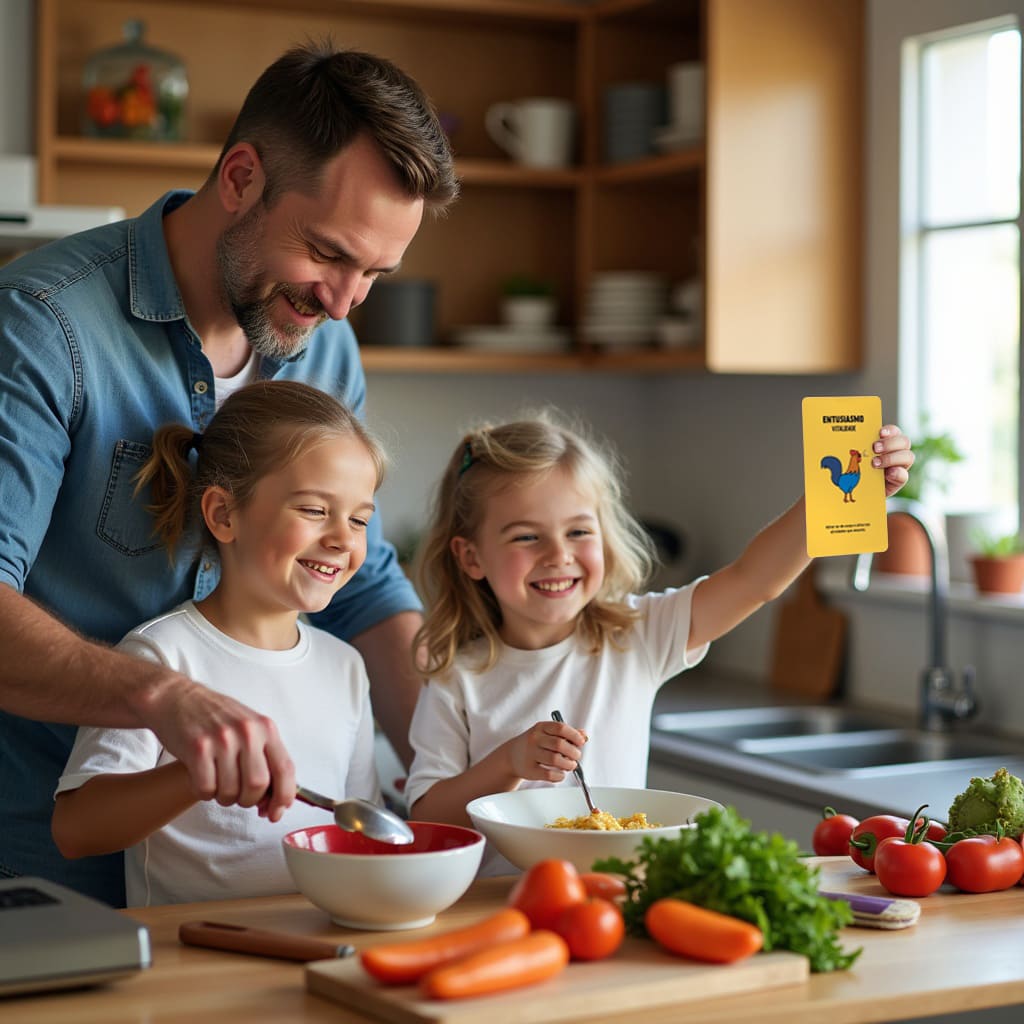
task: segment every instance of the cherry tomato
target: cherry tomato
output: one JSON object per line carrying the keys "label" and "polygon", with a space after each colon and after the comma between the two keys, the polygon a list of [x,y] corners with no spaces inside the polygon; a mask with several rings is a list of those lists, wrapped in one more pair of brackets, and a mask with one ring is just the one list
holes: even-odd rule
{"label": "cherry tomato", "polygon": [[600,897],[590,897],[563,910],[555,923],[554,931],[564,939],[569,947],[572,958],[576,960],[596,960],[609,956],[617,950],[622,942],[625,930],[623,915],[614,904]]}
{"label": "cherry tomato", "polygon": [[903,838],[909,824],[909,820],[891,815],[874,815],[863,820],[852,832],[849,844],[849,853],[855,863],[870,872],[874,872],[874,860],[878,846],[884,838]]}
{"label": "cherry tomato", "polygon": [[879,843],[874,858],[874,870],[880,884],[893,895],[908,897],[924,897],[936,891],[945,879],[947,870],[945,859],[938,848],[920,838],[908,839],[889,837]]}
{"label": "cherry tomato", "polygon": [[1024,847],[1014,839],[1004,836],[981,835],[956,841],[946,852],[946,859],[948,879],[956,888],[966,892],[977,893],[999,891],[1012,887],[1024,878]]}
{"label": "cherry tomato", "polygon": [[821,856],[845,855],[850,851],[849,842],[853,831],[859,824],[858,819],[846,814],[840,814],[830,807],[825,807],[822,818],[815,827],[812,838],[812,847],[815,854]]}
{"label": "cherry tomato", "polygon": [[585,887],[574,865],[567,860],[548,859],[538,862],[522,875],[513,887],[509,896],[509,905],[523,912],[529,919],[534,929],[552,929],[563,910],[574,904],[582,903],[586,897]]}
{"label": "cherry tomato", "polygon": [[623,879],[618,876],[601,872],[586,872],[580,874],[580,878],[584,885],[587,895],[591,897],[599,897],[614,902],[625,897],[626,893],[626,885]]}

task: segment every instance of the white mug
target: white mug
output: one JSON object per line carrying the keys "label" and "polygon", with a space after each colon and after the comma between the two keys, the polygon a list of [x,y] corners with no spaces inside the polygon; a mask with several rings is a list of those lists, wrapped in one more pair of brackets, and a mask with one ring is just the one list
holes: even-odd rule
{"label": "white mug", "polygon": [[689,135],[697,136],[702,133],[704,121],[704,65],[699,62],[681,62],[670,66],[667,75],[668,80],[669,114],[672,125]]}
{"label": "white mug", "polygon": [[485,126],[492,139],[518,162],[528,166],[541,167],[565,167],[572,162],[575,114],[571,102],[553,98],[531,98],[519,101],[493,104],[485,114]]}

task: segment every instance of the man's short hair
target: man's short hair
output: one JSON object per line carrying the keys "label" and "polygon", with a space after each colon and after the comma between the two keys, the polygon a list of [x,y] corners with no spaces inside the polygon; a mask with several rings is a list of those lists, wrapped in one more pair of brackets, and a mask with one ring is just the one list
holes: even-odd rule
{"label": "man's short hair", "polygon": [[227,151],[240,142],[250,143],[260,156],[266,178],[263,200],[269,207],[287,190],[314,194],[319,186],[324,164],[361,135],[371,137],[381,149],[410,197],[423,199],[427,207],[439,212],[453,202],[459,191],[450,146],[433,107],[417,83],[389,60],[356,50],[338,50],[326,39],[290,49],[262,73],[246,96],[215,167],[214,177]]}

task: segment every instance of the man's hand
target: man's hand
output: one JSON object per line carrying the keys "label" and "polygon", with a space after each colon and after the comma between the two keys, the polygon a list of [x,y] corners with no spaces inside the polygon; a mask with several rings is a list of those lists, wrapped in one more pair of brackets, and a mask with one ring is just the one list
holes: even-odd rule
{"label": "man's hand", "polygon": [[216,799],[220,805],[260,806],[260,813],[276,823],[294,801],[296,784],[294,766],[271,719],[224,695],[188,680],[164,687],[152,696],[144,713],[144,724],[160,738],[166,749],[186,766],[195,792],[202,799]]}

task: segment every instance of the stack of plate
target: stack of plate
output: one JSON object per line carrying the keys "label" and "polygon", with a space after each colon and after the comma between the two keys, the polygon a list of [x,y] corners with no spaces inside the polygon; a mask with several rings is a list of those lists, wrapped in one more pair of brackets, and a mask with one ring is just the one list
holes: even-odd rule
{"label": "stack of plate", "polygon": [[466,347],[507,351],[556,351],[566,349],[572,340],[569,331],[563,328],[542,326],[532,327],[520,327],[508,325],[475,325],[454,329],[453,340],[455,344]]}
{"label": "stack of plate", "polygon": [[599,273],[594,275],[587,296],[585,317],[582,323],[582,335],[588,341],[594,344],[618,347],[651,343],[655,340],[657,323],[668,309],[669,282],[665,276],[653,272],[637,271]]}

